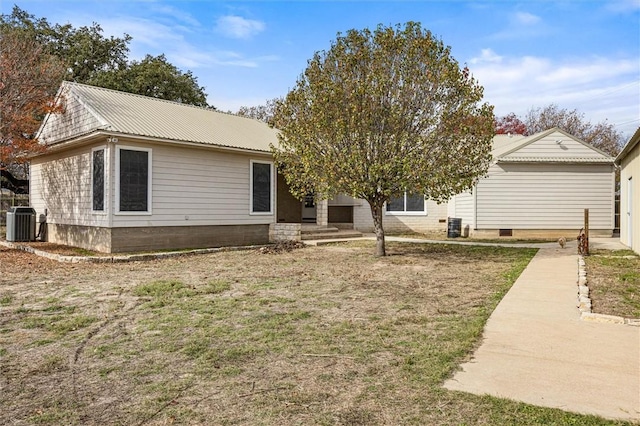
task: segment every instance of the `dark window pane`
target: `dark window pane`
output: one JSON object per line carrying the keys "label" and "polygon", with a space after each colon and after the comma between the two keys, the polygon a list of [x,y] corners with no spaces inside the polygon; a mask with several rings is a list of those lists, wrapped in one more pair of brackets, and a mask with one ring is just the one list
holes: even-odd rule
{"label": "dark window pane", "polygon": [[420,194],[406,194],[406,211],[417,212],[424,212],[424,196]]}
{"label": "dark window pane", "polygon": [[263,163],[253,163],[253,179],[252,186],[253,190],[252,199],[253,212],[271,212],[271,165]]}
{"label": "dark window pane", "polygon": [[93,167],[92,186],[93,199],[92,202],[92,207],[94,211],[103,211],[104,209],[104,150],[94,150],[92,158]]}
{"label": "dark window pane", "polygon": [[404,197],[402,196],[400,197],[391,197],[387,204],[387,211],[392,212],[400,212],[404,211]]}
{"label": "dark window pane", "polygon": [[138,151],[121,149],[120,154],[120,211],[148,211],[148,180],[149,166],[148,161],[149,153],[145,151]]}

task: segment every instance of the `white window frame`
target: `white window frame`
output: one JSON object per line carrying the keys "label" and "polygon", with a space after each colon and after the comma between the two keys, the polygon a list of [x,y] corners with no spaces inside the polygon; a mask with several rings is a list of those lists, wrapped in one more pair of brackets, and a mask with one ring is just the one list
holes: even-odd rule
{"label": "white window frame", "polygon": [[[91,210],[92,214],[97,215],[106,215],[108,210],[107,201],[108,201],[107,188],[107,180],[108,150],[106,145],[102,145],[91,149],[90,158],[90,200]],[[94,183],[93,179],[94,175],[94,152],[98,151],[103,150],[103,210],[94,210],[93,206],[94,190]]]}
{"label": "white window frame", "polygon": [[[152,158],[152,149],[134,146],[121,145],[116,146],[115,171],[115,190],[116,206],[114,214],[117,215],[124,215],[135,216],[148,215],[152,215],[152,195],[153,191],[152,182],[152,174],[153,176],[152,167],[153,163]],[[147,207],[147,211],[120,211],[120,150],[143,151],[148,153],[148,176]]]}
{"label": "white window frame", "polygon": [[428,216],[427,205],[427,200],[424,196],[424,211],[406,211],[407,199],[407,190],[404,193],[404,211],[388,211],[386,202],[384,208],[385,215],[394,216]]}
{"label": "white window frame", "polygon": [[[274,215],[274,199],[275,195],[274,180],[275,175],[274,170],[275,169],[273,161],[257,160],[250,160],[249,187],[249,214],[258,216],[259,215],[263,216]],[[253,164],[268,164],[270,167],[270,192],[269,196],[270,200],[270,207],[268,212],[254,212],[253,209]]]}

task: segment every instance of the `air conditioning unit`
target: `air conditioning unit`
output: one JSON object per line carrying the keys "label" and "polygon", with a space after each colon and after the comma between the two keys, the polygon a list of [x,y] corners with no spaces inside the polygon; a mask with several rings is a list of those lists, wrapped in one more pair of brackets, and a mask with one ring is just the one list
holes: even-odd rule
{"label": "air conditioning unit", "polygon": [[35,209],[28,207],[11,207],[7,213],[6,230],[6,240],[12,242],[22,242],[35,241],[36,230],[36,214]]}

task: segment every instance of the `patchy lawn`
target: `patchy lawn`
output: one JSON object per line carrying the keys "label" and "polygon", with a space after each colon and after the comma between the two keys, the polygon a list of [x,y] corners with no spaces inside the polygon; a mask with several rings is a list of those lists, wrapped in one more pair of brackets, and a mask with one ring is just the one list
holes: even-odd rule
{"label": "patchy lawn", "polygon": [[389,257],[372,258],[373,242],[360,242],[332,246],[310,247],[276,255],[254,251],[230,252],[124,264],[61,264],[0,246],[0,424],[142,425],[147,424],[355,425],[544,424],[626,424],[493,398],[448,391],[440,386],[478,345],[484,323],[493,309],[536,251],[532,250],[438,245],[388,244]]}
{"label": "patchy lawn", "polygon": [[593,312],[619,316],[627,318],[640,318],[640,257],[629,250],[619,251],[597,250],[590,256],[585,257],[589,292],[593,307]]}

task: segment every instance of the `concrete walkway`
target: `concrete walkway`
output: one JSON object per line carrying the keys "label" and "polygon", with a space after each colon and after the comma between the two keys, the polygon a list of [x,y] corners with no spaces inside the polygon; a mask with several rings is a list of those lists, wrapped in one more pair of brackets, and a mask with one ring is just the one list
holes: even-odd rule
{"label": "concrete walkway", "polygon": [[[507,398],[532,404],[616,419],[640,420],[640,328],[628,325],[600,323],[582,321],[576,305],[577,291],[577,257],[575,249],[556,248],[542,247],[490,317],[485,327],[483,341],[471,360],[461,366],[462,370],[444,384],[447,389]],[[608,239],[602,242],[615,246],[615,241]]]}

